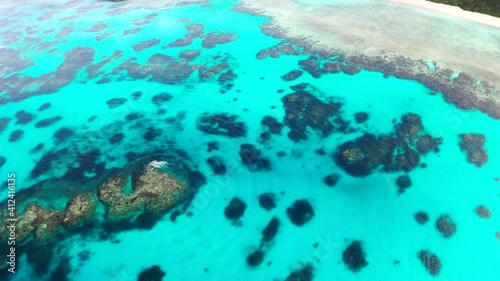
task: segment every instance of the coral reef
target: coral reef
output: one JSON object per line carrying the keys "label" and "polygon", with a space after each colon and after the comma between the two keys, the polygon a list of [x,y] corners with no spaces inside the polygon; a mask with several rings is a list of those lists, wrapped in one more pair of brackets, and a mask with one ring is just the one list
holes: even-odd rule
{"label": "coral reef", "polygon": [[294,69],[296,70],[292,70],[286,74],[281,77],[283,80],[288,81],[292,81],[297,79],[302,76],[303,72],[304,71],[300,70]]}
{"label": "coral reef", "polygon": [[[70,200],[64,210],[57,210],[43,207],[38,203],[35,202],[27,204],[22,212],[18,215],[16,227],[16,241],[21,244],[33,239],[37,242],[41,243],[53,237],[64,227],[72,227],[80,225],[90,219],[96,208],[95,200],[90,194],[81,194]],[[0,237],[7,235],[3,227],[0,231]]]}
{"label": "coral reef", "polygon": [[491,213],[489,209],[486,206],[482,205],[478,205],[474,210],[478,217],[482,218],[487,219],[491,218]]}
{"label": "coral reef", "polygon": [[225,217],[229,220],[233,222],[233,224],[236,224],[243,216],[245,212],[247,205],[244,201],[237,197],[233,197],[235,198],[232,198],[227,207],[225,208],[224,213]]}
{"label": "coral reef", "polygon": [[411,187],[412,183],[411,179],[409,176],[405,175],[401,176],[399,176],[396,180],[396,184],[398,187],[398,193],[399,195],[405,192],[405,190]]}
{"label": "coral reef", "polygon": [[426,212],[420,211],[416,213],[415,212],[414,217],[417,222],[418,223],[422,225],[427,223],[429,220],[429,216]]}
{"label": "coral reef", "polygon": [[110,109],[118,107],[124,104],[127,100],[124,98],[113,98],[109,100],[106,103]]}
{"label": "coral reef", "polygon": [[23,110],[21,110],[15,113],[15,117],[17,118],[16,124],[24,125],[30,123],[34,118],[35,120],[35,115],[30,113]]}
{"label": "coral reef", "polygon": [[132,46],[132,48],[135,52],[139,52],[145,49],[146,49],[157,45],[162,41],[158,39],[149,39],[151,40],[146,40],[142,42]]}
{"label": "coral reef", "polygon": [[[172,175],[157,168],[143,167],[134,171],[130,180],[128,175],[118,175],[110,179],[100,186],[97,193],[99,201],[106,206],[106,215],[108,218],[117,219],[130,216],[142,212],[150,212],[156,214],[163,214],[170,210],[174,207],[184,202],[191,196],[193,191],[185,179],[178,179]],[[127,185],[131,185],[132,192],[127,193],[126,191]]]}
{"label": "coral reef", "polygon": [[457,227],[455,223],[451,218],[449,215],[444,214],[439,217],[436,222],[436,227],[438,231],[442,234],[444,238],[449,238],[455,234],[457,230]]}
{"label": "coral reef", "polygon": [[41,128],[48,127],[52,125],[57,122],[58,122],[63,118],[60,116],[57,116],[53,117],[40,120],[39,122],[35,123],[35,127],[37,128]]}
{"label": "coral reef", "polygon": [[2,132],[7,127],[11,120],[11,118],[3,117],[1,118],[0,119],[0,132]]}
{"label": "coral reef", "polygon": [[329,187],[334,187],[336,185],[340,178],[340,175],[335,173],[334,173],[326,176],[323,180],[324,183]]}
{"label": "coral reef", "polygon": [[137,280],[140,281],[162,281],[166,274],[158,265],[154,265],[152,267],[142,270],[138,276]]}
{"label": "coral reef", "polygon": [[226,113],[221,113],[215,114],[203,113],[197,121],[197,128],[202,131],[208,134],[219,135],[235,138],[238,137],[242,137],[246,135],[247,129],[244,123],[238,120],[237,122],[238,116],[234,115],[230,115]]}
{"label": "coral reef", "polygon": [[263,242],[268,242],[274,239],[277,234],[280,224],[280,220],[275,216],[274,215],[267,225],[262,231],[262,238]]}
{"label": "coral reef", "polygon": [[310,264],[306,264],[300,269],[294,271],[289,274],[285,280],[286,281],[312,281],[314,277],[314,267]]}
{"label": "coral reef", "polygon": [[12,132],[9,137],[8,141],[11,142],[15,142],[17,141],[23,136],[24,132],[23,130],[17,129],[13,131]]}
{"label": "coral reef", "polygon": [[307,91],[311,90],[308,84],[300,84],[293,87],[296,92],[286,95],[281,99],[285,108],[285,113],[284,124],[290,128],[288,135],[289,139],[295,142],[308,139],[307,132],[308,127],[317,132],[323,137],[326,137],[335,131],[345,132],[348,128],[348,122],[344,121],[340,116],[341,103],[337,102],[323,102]]}
{"label": "coral reef", "polygon": [[441,262],[439,258],[433,253],[427,250],[423,250],[418,253],[418,257],[426,269],[430,274],[430,275],[434,276],[438,275],[441,269]]}
{"label": "coral reef", "polygon": [[377,136],[367,133],[356,139],[340,145],[334,154],[333,157],[337,165],[352,176],[361,177],[369,175],[381,165],[384,172],[396,172],[401,171],[408,172],[419,166],[420,159],[420,155],[424,155],[431,151],[438,152],[438,146],[442,140],[432,137],[425,133],[420,117],[415,114],[407,114],[402,117],[401,122],[395,126],[395,133],[388,135]]}
{"label": "coral reef", "polygon": [[304,199],[300,199],[302,200],[297,200],[288,208],[286,212],[291,222],[295,225],[300,227],[302,226],[311,220],[315,215],[315,213],[311,205],[308,200]]}
{"label": "coral reef", "polygon": [[461,139],[459,145],[462,151],[466,152],[468,162],[474,164],[478,167],[480,167],[485,164],[488,160],[488,155],[485,149],[484,150],[484,145],[486,141],[486,136],[483,134],[477,134],[471,133],[473,134],[463,134],[459,135]]}
{"label": "coral reef", "polygon": [[170,101],[173,98],[172,95],[171,95],[167,93],[161,93],[152,97],[152,103],[157,106],[159,106],[166,102]]}
{"label": "coral reef", "polygon": [[246,261],[248,265],[252,267],[256,267],[261,264],[264,258],[265,254],[262,250],[256,250],[256,251],[247,256]]}
{"label": "coral reef", "polygon": [[276,206],[276,196],[274,193],[268,192],[267,193],[263,193],[259,195],[259,205],[264,209],[267,211],[269,211],[275,208]]}
{"label": "coral reef", "polygon": [[256,149],[253,145],[249,144],[241,144],[239,152],[238,152],[242,162],[249,170],[253,172],[262,171],[267,171],[271,170],[271,163],[269,159],[263,156],[260,150]]}
{"label": "coral reef", "polygon": [[52,107],[50,106],[52,106],[50,102],[47,102],[43,104],[38,108],[39,113],[40,111],[44,111],[50,108]]}
{"label": "coral reef", "polygon": [[358,112],[354,114],[356,123],[361,124],[366,122],[369,118],[369,117],[368,113],[364,112]]}
{"label": "coral reef", "polygon": [[203,47],[209,49],[216,47],[217,45],[224,44],[231,42],[237,39],[238,35],[235,33],[226,33],[218,32],[220,33],[212,32],[207,34],[205,38],[203,39],[202,44]]}
{"label": "coral reef", "polygon": [[225,174],[227,170],[226,166],[221,158],[217,156],[210,156],[206,161],[216,176],[217,175],[223,175]]}
{"label": "coral reef", "polygon": [[354,241],[345,249],[342,255],[342,259],[344,263],[348,268],[350,270],[353,272],[357,272],[368,265],[368,263],[366,259],[366,255],[363,251],[362,246],[360,241]]}

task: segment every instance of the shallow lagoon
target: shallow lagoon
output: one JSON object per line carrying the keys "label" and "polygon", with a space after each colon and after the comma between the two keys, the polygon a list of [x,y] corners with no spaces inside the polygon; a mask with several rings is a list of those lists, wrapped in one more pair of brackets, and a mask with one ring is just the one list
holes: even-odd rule
{"label": "shallow lagoon", "polygon": [[[0,155],[6,158],[1,173],[15,172],[18,176],[18,192],[42,180],[63,176],[70,167],[78,167],[78,156],[99,148],[98,163],[105,163],[105,169],[124,167],[130,160],[126,156],[127,152],[144,153],[161,150],[166,154],[175,149],[183,149],[207,179],[185,213],[172,223],[167,215],[150,230],[134,230],[119,233],[105,241],[76,235],[60,242],[62,250],[53,257],[52,271],[63,257],[69,257],[71,269],[66,280],[135,280],[142,270],[158,264],[166,273],[165,280],[227,280],[238,276],[239,280],[283,279],[306,264],[314,265],[315,280],[373,280],[374,276],[382,276],[386,280],[446,280],[489,279],[500,274],[496,262],[500,257],[500,241],[494,236],[499,230],[499,183],[494,180],[498,176],[500,134],[496,133],[499,122],[480,112],[459,110],[421,84],[363,70],[356,74],[328,73],[315,78],[306,71],[294,81],[284,81],[281,77],[291,70],[300,68],[298,63],[312,55],[308,53],[256,59],[258,52],[282,42],[256,31],[267,19],[233,11],[231,3],[223,1],[210,7],[199,4],[152,10],[138,8],[106,18],[107,27],[101,31],[85,33],[117,3],[103,2],[77,18],[60,21],[74,14],[60,2],[41,9],[28,5],[14,22],[1,26],[3,49],[22,51],[20,57],[32,61],[34,65],[4,76],[3,85],[14,75],[38,77],[56,70],[64,60],[64,53],[78,47],[93,48],[95,64],[112,56],[115,51],[122,51],[123,55],[102,66],[95,77],[90,78],[83,67],[70,82],[53,93],[35,96],[2,105],[2,117],[13,118],[0,134],[3,144]],[[403,173],[375,173],[366,177],[352,177],[336,166],[331,156],[339,145],[367,133],[388,134],[393,130],[393,121],[408,113],[420,115],[426,132],[443,139],[439,152],[422,156],[420,161],[428,166],[411,171],[412,186],[400,196],[394,180]],[[281,98],[294,91],[289,87],[306,82],[316,88],[310,93],[324,101],[331,100],[343,103],[340,115],[350,123],[351,133],[334,132],[325,138],[308,127],[308,139],[297,143],[287,138],[288,126],[265,142],[258,141],[264,129],[260,122],[264,116],[272,116],[282,123],[286,114]],[[172,83],[160,83],[112,72],[132,56],[143,65],[157,52],[177,59],[184,50],[199,50],[201,55],[187,62],[190,66],[211,66],[225,61],[237,76],[221,83],[216,77],[200,78],[198,68],[184,79]],[[197,128],[197,121],[204,112],[234,114],[248,128],[245,136],[232,138],[204,133]],[[196,38],[187,47],[161,48],[188,33],[185,26],[194,23],[203,24],[205,34],[214,31],[237,35],[237,39],[211,48],[203,47],[203,38]],[[480,168],[470,164],[459,146],[459,133],[486,134],[485,148],[491,159]],[[247,265],[244,259],[259,246],[262,230],[274,215],[282,221],[277,236],[266,246],[264,261],[256,269]],[[242,143],[251,143],[271,161],[272,170],[252,172],[243,165],[238,152]],[[368,265],[358,272],[351,272],[342,261],[343,250],[355,240],[361,241]],[[308,199],[316,215],[304,226],[298,227],[290,222],[286,211],[297,199]],[[224,217],[224,210],[235,195],[248,205],[240,224],[234,225]],[[52,186],[34,195],[43,200],[59,197],[61,201],[81,185],[78,181],[67,181],[71,186]],[[438,276],[430,276],[418,258],[418,251],[429,249],[440,258],[442,267]],[[37,179],[28,177],[45,153],[64,149],[71,151],[55,161]],[[457,226],[457,233],[447,240],[436,230],[435,221],[441,214],[450,214]],[[271,191],[277,195],[277,207],[269,212],[259,206],[258,195]],[[31,272],[24,256],[19,262],[20,272],[11,280],[44,280],[51,275],[28,277]],[[215,176],[205,159],[218,155],[228,167],[225,175]],[[35,119],[26,125],[15,124],[14,114],[21,110],[35,114]],[[161,39],[159,44],[135,53],[131,46],[152,39]],[[61,141],[54,141],[54,133],[62,127],[73,129],[73,135]],[[488,219],[479,218],[473,210],[479,205],[486,205],[493,215]],[[329,188],[322,180],[330,173],[342,175],[335,187]],[[420,210],[429,213],[430,222],[419,226],[413,215]],[[74,26],[72,34],[57,40],[52,37],[69,24]],[[164,92],[173,97],[158,106],[151,101],[154,96]],[[62,119],[49,126],[36,128],[38,121],[57,116]],[[357,125],[353,116],[358,112],[368,112],[369,120]],[[143,137],[151,126],[162,131],[157,137],[148,140]],[[54,52],[36,50],[40,45],[55,40]],[[50,10],[51,14],[44,25],[27,30]],[[18,141],[8,142],[11,133],[19,128],[24,132]],[[108,141],[116,132],[125,134],[121,142],[112,144]],[[127,99],[123,104],[112,108],[106,103],[112,99]],[[219,150],[207,152],[207,143],[219,141]],[[1,93],[12,97],[19,97],[20,88]],[[158,14],[145,25],[136,24],[151,14]],[[124,36],[123,31],[139,27],[141,32]],[[39,152],[29,152],[39,143],[45,143]],[[34,44],[25,40],[41,36],[42,41]],[[130,113],[138,113],[139,119],[125,120]],[[50,101],[50,108],[39,111],[40,105]],[[54,199],[50,204],[58,208],[63,203]],[[95,36],[113,33],[99,42]],[[327,153],[323,157],[314,151],[321,148]],[[106,76],[111,80],[106,83],[97,83]],[[142,92],[141,97],[134,99],[133,92]],[[81,253],[91,253],[82,261]],[[15,36],[5,31],[22,32]],[[19,38],[15,42],[5,43],[14,37]],[[88,179],[96,175],[86,171]]]}

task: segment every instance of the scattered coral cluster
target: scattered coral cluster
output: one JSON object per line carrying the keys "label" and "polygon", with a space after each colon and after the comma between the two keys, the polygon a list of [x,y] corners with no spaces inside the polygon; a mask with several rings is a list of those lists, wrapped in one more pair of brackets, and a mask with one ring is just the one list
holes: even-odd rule
{"label": "scattered coral cluster", "polygon": [[[434,138],[425,132],[424,127],[419,116],[415,114],[407,114],[402,117],[401,122],[395,126],[395,132],[390,135],[375,136],[369,133],[340,145],[334,154],[333,157],[338,166],[346,171],[350,175],[359,177],[366,176],[370,174],[380,167],[386,172],[408,172],[417,167],[420,163],[420,156],[432,152],[438,152],[438,147],[442,140],[438,138]],[[400,185],[405,186],[409,184],[402,182],[408,180],[401,179]]]}

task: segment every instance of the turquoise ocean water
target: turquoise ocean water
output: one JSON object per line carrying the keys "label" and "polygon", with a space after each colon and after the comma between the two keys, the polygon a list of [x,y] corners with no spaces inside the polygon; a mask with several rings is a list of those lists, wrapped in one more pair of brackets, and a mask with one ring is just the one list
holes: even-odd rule
{"label": "turquoise ocean water", "polygon": [[[157,264],[166,272],[165,280],[284,280],[291,272],[311,263],[314,268],[314,280],[458,280],[497,280],[500,275],[500,239],[495,236],[500,230],[500,183],[494,179],[500,177],[500,122],[480,112],[460,110],[421,84],[364,70],[351,76],[342,72],[315,78],[306,72],[295,81],[285,81],[280,77],[298,67],[298,62],[309,57],[308,53],[295,56],[282,54],[279,58],[255,58],[259,51],[279,44],[283,40],[266,36],[258,28],[270,19],[233,11],[233,1],[212,1],[209,6],[205,4],[179,5],[156,9],[138,7],[113,15],[108,14],[122,3],[86,0],[79,2],[62,0],[51,3],[6,0],[7,5],[1,8],[0,51],[10,50],[19,51],[19,58],[33,62],[32,66],[16,71],[2,73],[8,84],[11,77],[38,77],[57,70],[65,59],[64,54],[78,47],[92,48],[95,52],[93,60],[95,64],[119,51],[124,53],[103,66],[95,77],[90,79],[82,68],[70,83],[52,92],[2,104],[0,116],[12,119],[0,134],[1,142],[0,155],[6,159],[0,174],[16,172],[18,193],[43,180],[61,177],[78,162],[77,155],[96,148],[106,169],[121,168],[128,163],[126,152],[184,150],[207,179],[189,206],[190,216],[182,215],[174,222],[165,217],[150,230],[134,230],[117,233],[113,240],[85,239],[78,235],[59,241],[60,249],[53,258],[52,271],[62,256],[69,257],[71,269],[65,280],[137,280],[138,273]],[[443,139],[439,153],[430,153],[420,158],[427,168],[419,167],[409,173],[413,185],[400,196],[394,180],[403,173],[377,172],[365,177],[352,177],[337,167],[331,156],[339,145],[367,133],[388,134],[393,131],[393,121],[408,113],[415,113],[421,117],[426,132]],[[342,102],[342,116],[354,130],[350,133],[335,132],[324,138],[309,129],[308,139],[297,143],[287,138],[288,126],[265,143],[259,142],[263,116],[271,116],[282,122],[286,116],[282,96],[293,92],[289,86],[307,82],[316,89],[313,94],[322,99]],[[187,49],[201,52],[188,65],[212,66],[224,60],[237,76],[231,82],[234,86],[221,94],[222,85],[215,78],[201,79],[196,70],[181,82],[170,84],[129,77],[119,82],[115,74],[107,84],[97,82],[132,57],[140,64],[146,64],[150,57],[158,53],[176,58]],[[197,129],[197,119],[205,112],[235,114],[248,128],[246,136],[234,138],[207,134]],[[161,48],[187,34],[185,25],[203,24],[205,34],[220,32],[238,35],[236,40],[210,48],[204,47],[200,37],[185,47]],[[459,134],[478,133],[485,135],[489,161],[480,168],[470,164],[459,146]],[[245,258],[259,247],[262,230],[274,215],[282,221],[276,237],[267,247],[263,263],[254,268],[246,263]],[[242,143],[254,144],[271,161],[271,171],[250,172],[242,163],[237,151]],[[286,211],[297,199],[308,199],[316,215],[302,227],[294,226],[287,217]],[[358,272],[351,272],[343,262],[343,252],[354,241],[361,241],[368,265]],[[81,184],[69,181],[30,196],[53,199],[54,207]],[[28,176],[45,153],[66,148],[73,153],[51,163],[51,167],[36,179]],[[235,226],[224,217],[224,209],[235,195],[248,204],[240,226]],[[35,275],[24,254],[18,259],[19,271],[8,280],[50,280],[50,274]],[[438,276],[431,276],[417,257],[420,250],[429,250],[439,256],[442,265]],[[435,228],[436,219],[443,214],[450,214],[457,226],[456,235],[445,239]],[[271,191],[277,195],[277,208],[267,212],[259,206],[258,195]],[[205,159],[218,155],[228,167],[225,175],[215,176]],[[15,113],[21,110],[34,114],[34,120],[24,125],[16,123]],[[54,133],[62,127],[72,129],[73,135],[60,142],[54,141]],[[160,44],[135,52],[132,46],[151,39],[160,39]],[[152,97],[166,91],[173,99],[158,106],[152,103]],[[331,189],[322,180],[330,173],[341,174],[339,182]],[[490,219],[479,218],[473,210],[479,205],[485,205],[492,214]],[[428,212],[430,219],[426,225],[419,225],[413,215],[419,211]],[[62,118],[49,127],[36,127],[38,121],[57,116]],[[152,140],[145,140],[143,136],[151,125],[162,132]],[[3,88],[2,96],[21,96],[19,84],[13,89]],[[361,125],[353,120],[357,112],[367,112],[370,118]],[[126,99],[123,105],[110,108],[106,102],[115,98]],[[111,145],[108,138],[117,133],[124,133],[123,141]],[[73,32],[58,39],[56,34],[68,26],[73,26]],[[218,151],[207,152],[207,142],[219,141]],[[19,140],[9,141],[14,130],[23,130]],[[6,66],[19,59],[3,57],[0,62]],[[102,22],[104,29],[94,32],[85,31]],[[124,118],[131,113],[137,113],[142,117],[131,121]],[[123,30],[140,28],[139,33],[123,35]],[[54,46],[40,51],[40,45],[54,41]],[[7,200],[7,189],[2,186],[0,200]],[[144,26],[136,23],[155,13]],[[81,252],[89,253],[89,258],[81,262]],[[142,91],[142,97],[134,99],[132,93]],[[31,151],[40,143],[45,144],[38,152]],[[315,151],[322,148],[327,154],[321,157]],[[50,108],[39,111],[40,106],[49,102]],[[89,7],[85,13],[73,7]]]}

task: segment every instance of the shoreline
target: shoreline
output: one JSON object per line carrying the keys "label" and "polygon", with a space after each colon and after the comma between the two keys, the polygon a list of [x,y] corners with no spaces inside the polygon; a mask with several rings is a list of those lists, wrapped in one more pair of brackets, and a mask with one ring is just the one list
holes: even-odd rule
{"label": "shoreline", "polygon": [[403,5],[420,8],[425,10],[437,12],[437,13],[448,16],[458,18],[477,23],[493,27],[500,28],[500,18],[476,12],[468,11],[464,10],[457,6],[448,5],[444,4],[431,2],[426,0],[388,0],[391,2]]}
{"label": "shoreline", "polygon": [[[265,34],[278,38],[283,38],[316,54],[341,55],[346,63],[352,64],[357,67],[380,72],[401,78],[417,81],[425,85],[433,91],[442,93],[445,99],[462,109],[479,110],[496,119],[500,119],[500,41],[497,28],[447,16],[420,8],[387,1],[378,0],[360,4],[338,5],[310,5],[288,0],[243,0],[236,9],[242,12],[267,17],[271,20],[261,28]],[[430,69],[424,62],[432,61],[436,69]]]}

